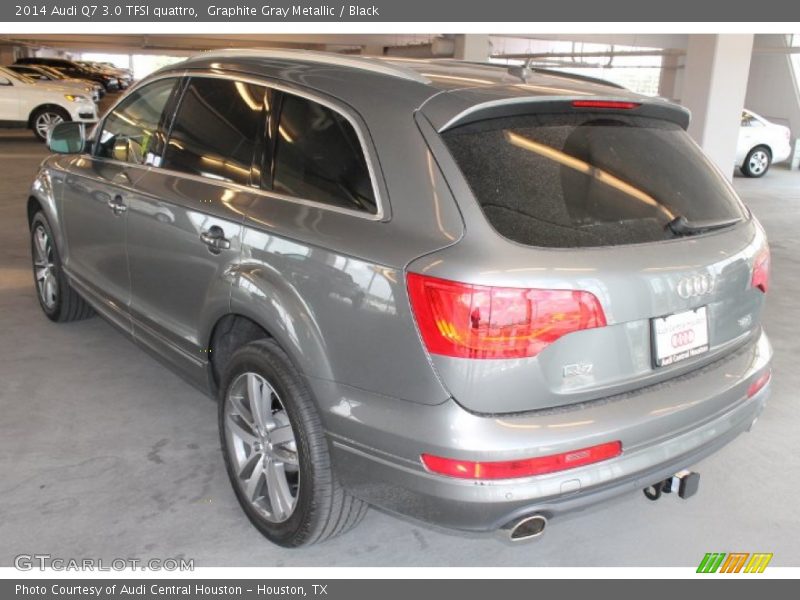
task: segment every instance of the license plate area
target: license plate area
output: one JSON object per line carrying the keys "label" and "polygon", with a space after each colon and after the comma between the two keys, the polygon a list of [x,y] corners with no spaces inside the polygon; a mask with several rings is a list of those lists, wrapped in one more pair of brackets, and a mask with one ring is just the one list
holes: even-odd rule
{"label": "license plate area", "polygon": [[707,307],[703,306],[696,309],[656,318],[651,320],[651,326],[653,345],[653,362],[656,367],[668,366],[709,351],[708,320]]}

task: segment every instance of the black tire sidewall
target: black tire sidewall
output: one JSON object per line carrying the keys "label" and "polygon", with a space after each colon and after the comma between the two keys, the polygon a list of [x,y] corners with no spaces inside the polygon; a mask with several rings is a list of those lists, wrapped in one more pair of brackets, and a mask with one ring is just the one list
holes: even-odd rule
{"label": "black tire sidewall", "polygon": [[[220,438],[226,469],[238,501],[245,513],[256,528],[273,543],[286,547],[296,547],[312,541],[318,517],[316,513],[318,486],[326,484],[329,480],[330,461],[326,451],[319,452],[324,445],[310,443],[312,436],[321,434],[319,421],[307,390],[299,375],[281,349],[272,340],[264,340],[244,346],[234,354],[226,368],[219,394],[218,421]],[[298,500],[293,514],[284,522],[274,523],[267,520],[257,512],[243,495],[237,483],[233,463],[228,451],[224,422],[228,390],[235,379],[245,372],[256,372],[267,380],[279,396],[288,414],[296,439],[300,469],[300,483]]]}

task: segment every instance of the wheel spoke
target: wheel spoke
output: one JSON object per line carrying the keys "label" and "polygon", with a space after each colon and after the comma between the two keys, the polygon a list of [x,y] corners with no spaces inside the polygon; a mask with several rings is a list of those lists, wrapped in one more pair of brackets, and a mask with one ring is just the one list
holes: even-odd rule
{"label": "wheel spoke", "polygon": [[294,441],[294,435],[291,426],[287,424],[288,425],[279,426],[273,429],[269,433],[269,441],[274,445],[282,445]]}
{"label": "wheel spoke", "polygon": [[256,431],[254,416],[248,404],[241,395],[230,395],[230,403],[234,413],[241,417],[252,430]]}
{"label": "wheel spoke", "polygon": [[275,426],[271,411],[272,392],[270,387],[257,375],[253,373],[247,373],[247,395],[255,422],[263,432]]}
{"label": "wheel spoke", "polygon": [[286,476],[283,464],[274,460],[270,460],[265,469],[265,473],[267,492],[274,517],[284,519],[290,512],[293,506],[294,500]]}
{"label": "wheel spoke", "polygon": [[259,440],[258,436],[252,429],[252,425],[246,421],[242,415],[235,415],[231,414],[227,420],[227,424],[230,432],[235,436],[248,445],[252,447],[253,443]]}
{"label": "wheel spoke", "polygon": [[264,424],[263,416],[262,389],[261,379],[253,373],[248,373],[246,377],[246,392],[248,403],[256,425],[260,428],[263,428]]}
{"label": "wheel spoke", "polygon": [[46,238],[46,234],[40,226],[36,231],[34,238],[34,244],[37,256],[38,261],[42,263],[47,263],[47,251],[46,247],[47,243]]}
{"label": "wheel spoke", "polygon": [[242,489],[246,496],[251,502],[260,497],[259,492],[264,479],[264,470],[262,464],[262,456],[253,454],[245,464],[239,475],[242,480]]}
{"label": "wheel spoke", "polygon": [[53,305],[56,300],[56,286],[55,279],[52,272],[48,272],[45,278],[45,300],[48,305]]}

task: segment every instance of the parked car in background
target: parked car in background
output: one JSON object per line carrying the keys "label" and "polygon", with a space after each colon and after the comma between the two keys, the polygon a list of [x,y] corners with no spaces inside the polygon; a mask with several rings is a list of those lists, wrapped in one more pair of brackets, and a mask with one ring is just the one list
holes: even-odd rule
{"label": "parked car in background", "polygon": [[5,127],[29,127],[41,141],[46,141],[49,132],[54,125],[66,121],[76,121],[86,123],[94,123],[97,119],[97,107],[88,93],[77,92],[73,87],[50,82],[38,82],[4,67],[0,67],[0,120]]}
{"label": "parked car in background", "polygon": [[75,90],[76,93],[83,94],[90,96],[94,102],[99,102],[101,95],[102,86],[91,81],[82,79],[68,78],[43,66],[29,65],[9,65],[6,68],[16,73],[23,75],[40,84],[57,84]]}
{"label": "parked car in background", "polygon": [[769,252],[764,229],[686,132],[690,114],[679,106],[573,76],[440,61],[394,61],[309,52],[237,50],[202,54],[157,72],[135,86],[88,135],[77,124],[61,123],[50,136],[53,155],[39,166],[27,203],[36,296],[47,318],[70,322],[99,313],[217,400],[220,443],[236,498],[255,527],[274,543],[294,547],[323,540],[357,525],[369,504],[448,527],[474,531],[501,531],[513,541],[541,535],[549,519],[645,487],[656,499],[667,486],[683,498],[696,490],[697,476],[684,471],[751,428],[769,398],[772,349],[760,322],[769,284]]}
{"label": "parked car in background", "polygon": [[736,153],[736,163],[745,177],[761,177],[766,174],[772,164],[783,162],[791,156],[791,133],[789,128],[772,122],[754,112],[745,109],[742,113]]}
{"label": "parked car in background", "polygon": [[127,89],[132,84],[133,80],[130,70],[117,68],[109,63],[105,63],[86,61],[76,61],[81,65],[87,68],[96,70],[101,73],[107,74],[118,79],[121,89]]}
{"label": "parked car in background", "polygon": [[120,90],[120,86],[118,78],[112,75],[87,68],[73,61],[59,58],[39,57],[25,57],[16,59],[15,64],[24,65],[44,65],[55,69],[59,72],[68,77],[92,80],[102,85],[107,92]]}

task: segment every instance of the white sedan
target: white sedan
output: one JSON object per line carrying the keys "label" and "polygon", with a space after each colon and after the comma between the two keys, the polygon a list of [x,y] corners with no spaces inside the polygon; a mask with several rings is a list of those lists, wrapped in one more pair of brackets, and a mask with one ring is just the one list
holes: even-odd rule
{"label": "white sedan", "polygon": [[737,145],[736,163],[745,177],[761,177],[766,173],[772,163],[778,163],[788,159],[791,153],[790,131],[787,127],[773,123],[749,110],[743,110]]}

